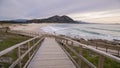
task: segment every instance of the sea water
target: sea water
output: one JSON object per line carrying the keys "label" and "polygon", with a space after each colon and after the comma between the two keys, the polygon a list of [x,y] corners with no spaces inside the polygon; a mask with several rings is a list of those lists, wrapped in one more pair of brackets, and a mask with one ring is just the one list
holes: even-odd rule
{"label": "sea water", "polygon": [[112,25],[113,24],[53,24],[55,25],[51,25],[46,27],[40,28],[46,32],[52,33],[56,34],[65,35],[78,38],[91,39],[99,39],[114,40],[120,40],[120,25],[116,24]]}

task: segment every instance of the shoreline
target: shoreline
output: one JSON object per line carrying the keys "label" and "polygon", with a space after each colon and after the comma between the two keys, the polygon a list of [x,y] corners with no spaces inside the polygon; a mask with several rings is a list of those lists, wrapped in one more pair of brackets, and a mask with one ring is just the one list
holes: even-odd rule
{"label": "shoreline", "polygon": [[[37,24],[39,23],[35,24],[37,23],[32,23],[30,24],[11,24],[10,26],[11,30],[19,30],[26,31],[37,32],[35,33],[40,32],[38,33],[42,32],[46,32],[44,31],[40,28],[52,25],[54,25],[54,23],[43,23]],[[77,39],[75,40],[79,40],[82,41],[84,43],[85,42],[89,42],[89,44],[93,41],[95,41],[97,44],[99,42],[104,44],[111,45],[115,45],[119,44],[120,46],[120,40],[113,40],[101,39],[97,38],[99,39],[94,39],[90,38],[92,39],[87,39],[82,37],[76,36],[67,36],[69,37]],[[60,34],[59,34],[57,35],[62,35]],[[47,33],[49,33],[48,31]],[[52,30],[51,29],[51,31],[52,31]],[[54,34],[54,33],[53,32],[53,34]],[[66,35],[65,34],[65,36],[66,36]]]}

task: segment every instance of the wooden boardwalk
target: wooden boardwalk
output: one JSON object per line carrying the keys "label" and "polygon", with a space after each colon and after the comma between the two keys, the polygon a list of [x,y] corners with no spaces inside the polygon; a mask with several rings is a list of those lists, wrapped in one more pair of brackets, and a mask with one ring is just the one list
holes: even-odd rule
{"label": "wooden boardwalk", "polygon": [[29,64],[27,68],[76,68],[76,67],[66,54],[55,40],[54,38],[45,38],[45,39],[42,44],[40,48],[39,48],[37,52]]}

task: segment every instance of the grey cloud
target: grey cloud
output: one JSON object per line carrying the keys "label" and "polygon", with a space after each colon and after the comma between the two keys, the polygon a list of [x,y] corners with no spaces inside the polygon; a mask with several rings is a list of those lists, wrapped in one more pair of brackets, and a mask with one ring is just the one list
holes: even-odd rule
{"label": "grey cloud", "polygon": [[1,0],[0,3],[0,20],[5,19],[9,19],[24,18],[39,18],[46,17],[59,14],[60,15],[69,14],[81,12],[81,13],[84,12],[96,11],[103,10],[120,9],[120,3],[119,5],[120,1],[118,0]]}

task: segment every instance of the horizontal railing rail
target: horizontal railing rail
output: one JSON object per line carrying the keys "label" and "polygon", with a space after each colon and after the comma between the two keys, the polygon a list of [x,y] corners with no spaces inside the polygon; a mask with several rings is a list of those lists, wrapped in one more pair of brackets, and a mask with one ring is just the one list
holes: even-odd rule
{"label": "horizontal railing rail", "polygon": [[[105,53],[109,53],[115,55],[120,56],[120,46],[118,45],[106,45],[108,44],[104,45],[103,46],[100,42],[101,45],[89,45],[94,47],[96,47],[94,48],[107,52]],[[102,48],[104,49],[101,49]]]}
{"label": "horizontal railing rail", "polygon": [[[86,42],[88,46],[89,43],[90,45],[91,46],[97,49],[98,49],[107,53],[109,53],[113,55],[120,56],[120,46],[119,42],[112,43],[112,40],[111,43],[108,43],[104,44],[106,43],[91,41],[93,42],[85,41],[81,41],[78,39],[70,38],[74,40],[82,43],[83,42]],[[83,43],[83,44],[84,44],[85,43]]]}
{"label": "horizontal railing rail", "polygon": [[[96,49],[92,47],[78,42],[68,38],[62,37],[58,37],[55,39],[59,39],[57,41],[65,45],[66,45],[66,47],[72,51],[75,55],[78,55],[76,56],[80,58],[78,59],[82,59],[87,65],[88,63],[88,66],[92,67],[90,68],[94,68],[96,67],[82,56],[82,53],[79,53],[79,54],[69,46],[67,45],[71,45],[75,46],[80,47],[81,50],[85,49],[87,49],[96,53],[99,54],[98,68],[103,68],[104,61],[104,57],[110,58],[111,59],[119,63],[120,63],[120,58],[107,53]],[[81,52],[83,51],[79,51]]]}
{"label": "horizontal railing rail", "polygon": [[[18,50],[18,56],[17,60],[13,62],[13,63],[10,67],[10,68],[14,68],[16,66],[14,65],[20,64],[18,66],[20,67],[18,68],[22,68],[21,60],[28,54],[29,58],[28,62],[26,62],[25,66],[23,66],[24,68],[28,66],[26,65],[29,64],[31,57],[35,52],[36,50],[35,49],[32,55],[31,56],[30,51],[33,51],[31,50],[36,48],[33,47],[37,47],[38,42],[39,43],[41,43],[42,40],[46,37],[52,37],[56,38],[56,41],[61,44],[62,44],[62,46],[64,45],[63,49],[65,47],[67,48],[78,57],[78,59],[80,62],[78,63],[81,67],[81,61],[85,63],[91,68],[96,68],[96,66],[85,58],[82,53],[83,53],[83,50],[87,49],[94,52],[95,53],[97,53],[99,57],[98,58],[98,64],[97,68],[103,68],[104,62],[104,57],[110,58],[111,59],[119,63],[120,63],[120,58],[113,55],[107,53],[103,51],[101,51],[92,47],[88,45],[86,45],[76,41],[69,38],[57,35],[48,34],[46,33],[42,34],[29,32],[19,31],[14,31],[11,33],[17,33],[23,35],[25,35],[30,36],[35,38],[30,39],[19,44],[17,44],[5,50],[0,52],[0,57],[4,55],[17,48]],[[21,52],[21,46],[27,43],[28,49],[25,53],[21,55],[20,50]],[[80,48],[79,53],[74,50],[71,46],[75,46]],[[37,42],[33,44],[34,45],[30,47],[30,42],[36,40],[37,38]],[[36,37],[33,36],[38,36]]]}
{"label": "horizontal railing rail", "polygon": [[[27,56],[28,58],[27,59],[28,59],[28,61],[30,61],[30,57],[33,56],[33,54],[35,54],[35,52],[37,51],[38,48],[38,49],[41,43],[44,38],[44,37],[36,36],[37,37],[31,38],[32,39],[26,40],[26,41],[22,42],[12,46],[2,51],[0,51],[0,57],[4,57],[6,55],[13,52],[15,49],[17,53],[14,53],[17,54],[17,57],[16,58],[17,58],[15,61],[12,62],[12,64],[10,64],[10,66],[7,67],[12,68],[16,67],[17,64],[17,67],[19,67],[19,68],[23,68],[24,65],[23,65],[22,60],[24,60],[25,57]],[[24,52],[22,53],[22,52]],[[27,48],[26,47],[27,47]],[[17,57],[18,57],[18,58]],[[25,60],[26,60],[26,59]],[[25,65],[26,65],[26,64]]]}
{"label": "horizontal railing rail", "polygon": [[28,42],[29,42],[37,38],[40,38],[38,37],[38,36],[25,41],[12,46],[13,47],[10,47],[2,51],[0,51],[0,56],[4,55],[16,48],[21,46],[27,43]]}
{"label": "horizontal railing rail", "polygon": [[[40,43],[42,39],[41,39],[38,41],[31,47],[21,56],[15,61],[14,61],[12,65],[11,64],[9,68],[14,68],[16,64],[17,65],[29,52],[34,48],[36,47],[34,46],[36,46]],[[30,57],[29,56],[29,58],[30,58]],[[22,67],[21,66],[21,68],[22,68]]]}

